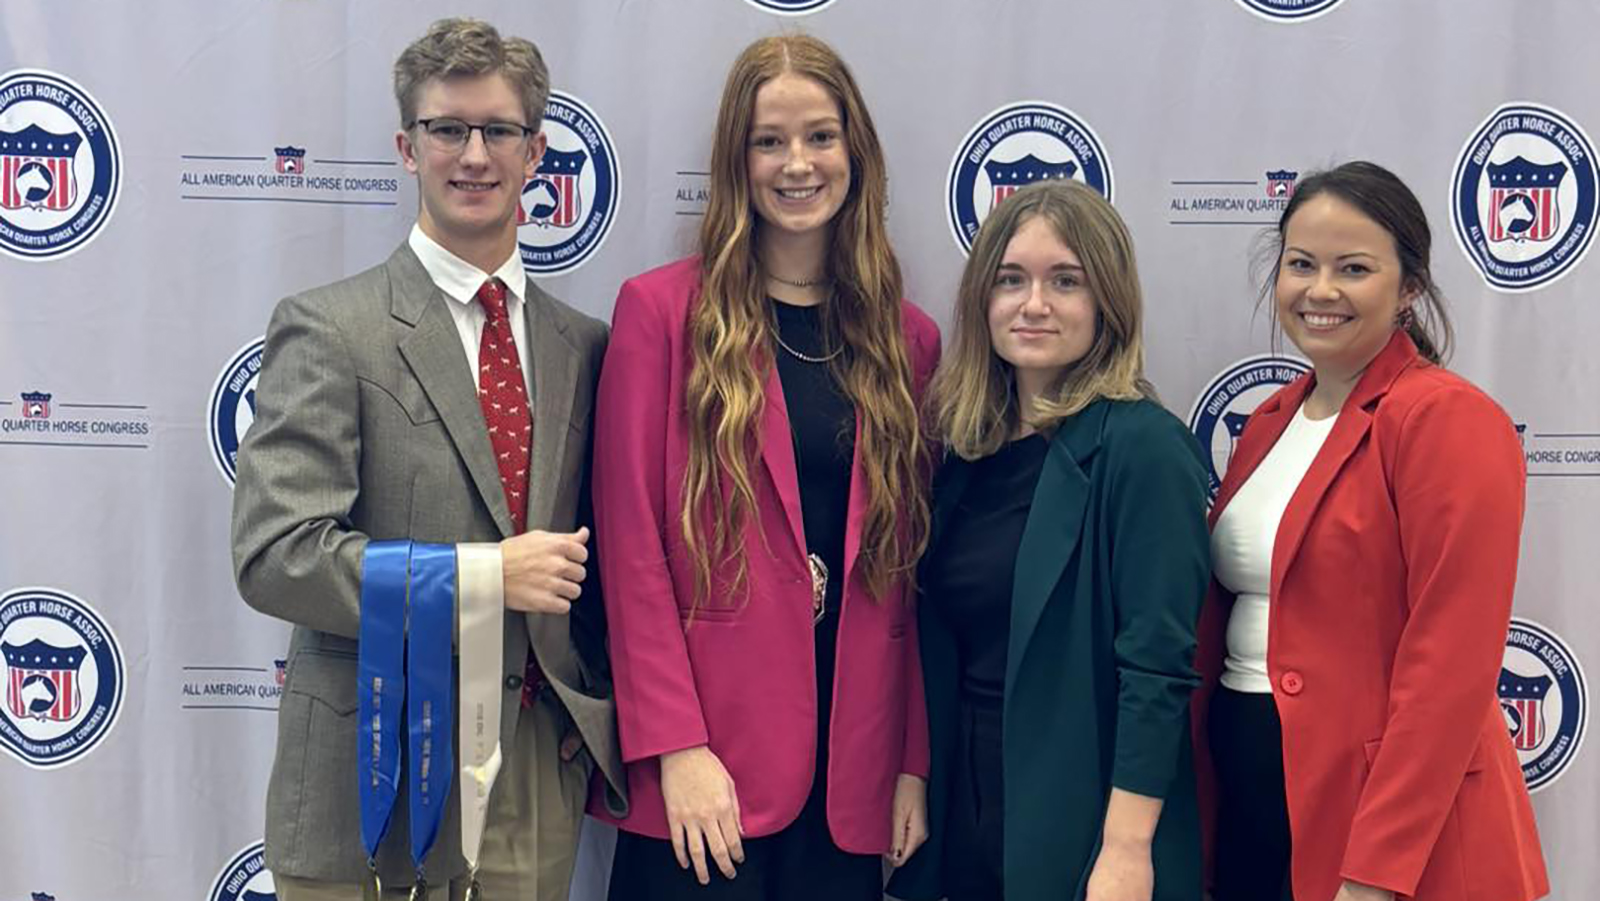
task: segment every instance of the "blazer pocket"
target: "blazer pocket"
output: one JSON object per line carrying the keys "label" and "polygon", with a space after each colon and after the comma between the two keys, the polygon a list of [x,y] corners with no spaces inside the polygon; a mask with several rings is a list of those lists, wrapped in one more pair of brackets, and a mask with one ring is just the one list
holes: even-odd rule
{"label": "blazer pocket", "polygon": [[693,624],[704,622],[731,622],[739,618],[743,612],[742,607],[719,606],[701,604],[691,609],[679,608],[678,615],[681,623],[686,629]]}
{"label": "blazer pocket", "polygon": [[412,425],[422,425],[439,421],[441,417],[436,409],[428,399],[419,384],[409,379],[401,381],[398,385],[391,386],[366,377],[359,377],[359,383],[379,393],[400,408]]}
{"label": "blazer pocket", "polygon": [[[1484,744],[1480,739],[1475,745],[1473,752],[1468,762],[1465,773],[1472,773],[1481,772],[1485,767],[1485,757],[1486,753]],[[1369,773],[1374,763],[1382,744],[1383,739],[1375,739],[1364,742],[1363,748],[1367,769]]]}
{"label": "blazer pocket", "polygon": [[356,661],[355,656],[329,652],[302,650],[292,659],[288,669],[286,691],[318,701],[339,716],[350,716],[358,707]]}

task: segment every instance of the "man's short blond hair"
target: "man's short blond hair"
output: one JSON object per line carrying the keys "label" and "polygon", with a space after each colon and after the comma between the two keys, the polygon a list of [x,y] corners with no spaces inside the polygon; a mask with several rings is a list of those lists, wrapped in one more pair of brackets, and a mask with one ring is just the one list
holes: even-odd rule
{"label": "man's short blond hair", "polygon": [[425,34],[406,48],[397,59],[394,68],[394,89],[403,128],[410,128],[416,120],[418,96],[423,86],[430,80],[499,74],[505,78],[522,102],[526,125],[537,130],[540,126],[550,87],[548,70],[537,47],[530,41],[518,37],[502,38],[496,28],[484,21],[466,18],[447,18],[434,22]]}

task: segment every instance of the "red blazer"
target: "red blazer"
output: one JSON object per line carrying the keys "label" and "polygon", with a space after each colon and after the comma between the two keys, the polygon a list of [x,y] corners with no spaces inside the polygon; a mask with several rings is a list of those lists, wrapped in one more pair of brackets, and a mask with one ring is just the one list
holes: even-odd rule
{"label": "red blazer", "polygon": [[[815,763],[817,705],[810,582],[789,419],[775,366],[767,374],[759,432],[760,462],[751,471],[756,504],[744,550],[748,561],[748,602],[700,604],[690,619],[695,574],[680,528],[688,446],[683,395],[690,362],[685,324],[699,283],[698,261],[691,257],[643,274],[623,284],[613,313],[613,330],[597,394],[593,494],[623,761],[627,764],[631,811],[619,821],[592,800],[590,812],[624,829],[659,838],[669,837],[659,779],[658,754],[708,743],[734,779],[745,833],[753,837],[775,833],[796,819],[811,788]],[[918,645],[908,582],[898,583],[883,602],[872,601],[855,566],[867,496],[858,441],[846,524],[844,584],[829,742],[827,814],[834,841],[847,852],[882,853],[889,849],[892,795],[898,773],[927,774],[929,749]],[[940,341],[935,323],[916,307],[902,303],[903,329],[918,396],[937,362]]]}
{"label": "red blazer", "polygon": [[[1411,340],[1399,330],[1366,370],[1284,513],[1273,549],[1267,670],[1282,723],[1284,764],[1293,849],[1292,881],[1297,900],[1329,901],[1344,878],[1424,901],[1525,901],[1549,892],[1529,795],[1495,695],[1515,583],[1524,488],[1523,457],[1511,423],[1495,403],[1466,380],[1420,359]],[[1240,438],[1211,515],[1212,524],[1275,443],[1313,385],[1309,374],[1276,393],[1255,411]],[[1225,628],[1233,597],[1216,583],[1201,618],[1197,663],[1207,681],[1194,703],[1195,745],[1206,796],[1214,797],[1204,715],[1225,655]]]}

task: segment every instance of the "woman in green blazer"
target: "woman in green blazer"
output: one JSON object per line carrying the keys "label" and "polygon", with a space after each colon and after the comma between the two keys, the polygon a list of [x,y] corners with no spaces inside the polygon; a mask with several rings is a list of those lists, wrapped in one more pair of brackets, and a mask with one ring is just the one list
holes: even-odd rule
{"label": "woman in green blazer", "polygon": [[1131,239],[1115,210],[1093,190],[1073,181],[1051,181],[1022,188],[991,213],[978,236],[962,279],[952,342],[931,387],[932,417],[949,456],[935,479],[933,532],[920,571],[919,625],[932,745],[928,846],[897,873],[889,892],[906,899],[1086,899],[1090,901],[1199,901],[1200,839],[1187,720],[1197,615],[1209,578],[1205,510],[1207,483],[1200,450],[1184,425],[1159,405],[1142,374],[1141,301]]}

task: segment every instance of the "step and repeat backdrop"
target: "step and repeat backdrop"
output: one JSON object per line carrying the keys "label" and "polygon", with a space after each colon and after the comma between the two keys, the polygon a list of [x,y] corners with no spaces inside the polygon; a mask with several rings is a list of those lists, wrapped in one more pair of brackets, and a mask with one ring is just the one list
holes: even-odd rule
{"label": "step and repeat backdrop", "polygon": [[[546,116],[552,171],[530,182],[519,239],[527,270],[552,292],[605,319],[622,279],[686,253],[706,202],[709,135],[725,69],[750,39],[797,28],[831,41],[854,67],[886,144],[892,180],[892,228],[912,298],[946,325],[966,247],[998,196],[1041,173],[1069,174],[1110,196],[1135,233],[1148,300],[1149,371],[1167,406],[1190,422],[1221,474],[1245,413],[1303,369],[1258,308],[1251,253],[1305,173],[1354,158],[1372,158],[1401,174],[1423,199],[1435,231],[1434,266],[1459,327],[1454,367],[1489,391],[1518,423],[1530,476],[1521,570],[1501,682],[1505,711],[1534,799],[1556,899],[1580,901],[1600,892],[1600,751],[1585,748],[1589,673],[1600,671],[1600,632],[1594,625],[1600,514],[1600,255],[1589,252],[1596,224],[1600,6],[1589,0],[1010,0],[527,0],[70,3],[8,0],[0,8],[0,550],[0,901],[93,901],[122,898],[266,901],[273,887],[260,855],[264,793],[284,676],[287,627],[245,608],[230,579],[228,521],[237,446],[250,426],[265,323],[276,299],[379,263],[407,233],[417,193],[395,157],[394,56],[439,15],[477,15],[542,47],[556,86]],[[573,898],[602,898],[609,836],[591,828]]]}

